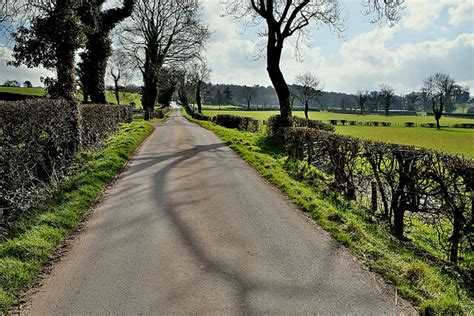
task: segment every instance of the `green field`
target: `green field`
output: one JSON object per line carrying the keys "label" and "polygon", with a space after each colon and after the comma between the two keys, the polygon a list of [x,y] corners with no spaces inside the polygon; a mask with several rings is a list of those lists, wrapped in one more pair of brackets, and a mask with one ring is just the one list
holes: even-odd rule
{"label": "green field", "polygon": [[[420,147],[429,148],[451,153],[461,154],[469,157],[474,158],[474,129],[443,128],[439,131],[435,129],[418,127],[412,128],[400,127],[396,126],[388,127],[352,126],[337,126],[336,131],[342,134],[349,135],[361,138],[416,146]],[[391,116],[371,115],[341,114],[326,112],[310,112],[310,118],[326,121],[343,119],[364,122],[370,121],[387,122],[401,125],[405,122],[414,122],[418,124],[427,123],[434,123],[434,118],[427,116]],[[278,114],[278,111],[225,111],[205,110],[204,114],[211,116],[219,114],[231,114],[251,117],[260,120],[265,120],[272,115]],[[474,122],[472,119],[450,118],[441,118],[441,124],[443,125],[470,122]],[[304,116],[303,112],[299,111],[293,113],[298,116]]]}
{"label": "green field", "polygon": [[0,92],[10,93],[27,95],[36,96],[44,96],[45,92],[43,88],[34,88],[14,87],[0,87]]}
{"label": "green field", "polygon": [[[44,88],[36,88],[14,87],[0,87],[0,92],[19,94],[34,96],[45,96],[46,93]],[[133,101],[135,103],[137,108],[141,108],[141,95],[137,93],[120,92],[120,97],[122,104],[129,104]],[[107,90],[106,93],[106,99],[108,103],[116,104],[115,92]],[[78,90],[77,96],[78,100],[82,102],[82,93]]]}
{"label": "green field", "polygon": [[[350,120],[362,122],[369,122],[373,121],[382,122],[389,122],[393,124],[400,124],[402,125],[406,122],[413,122],[417,124],[430,123],[435,123],[435,119],[431,116],[395,116],[373,115],[345,114],[341,114],[329,112],[309,112],[309,118],[312,119],[325,121],[334,120]],[[213,116],[219,114],[230,114],[244,116],[249,116],[259,120],[264,120],[273,115],[279,114],[279,111],[230,111],[208,110],[204,110],[204,115]],[[474,120],[470,119],[442,117],[440,121],[441,125],[450,125],[459,123],[474,122]],[[304,117],[304,111],[294,111],[293,114],[297,116]]]}
{"label": "green field", "polygon": [[356,126],[338,126],[336,129],[338,133],[366,139],[395,143],[418,146],[456,154],[462,154],[469,157],[474,158],[474,129],[464,129],[448,128],[439,130],[427,128],[384,127]]}

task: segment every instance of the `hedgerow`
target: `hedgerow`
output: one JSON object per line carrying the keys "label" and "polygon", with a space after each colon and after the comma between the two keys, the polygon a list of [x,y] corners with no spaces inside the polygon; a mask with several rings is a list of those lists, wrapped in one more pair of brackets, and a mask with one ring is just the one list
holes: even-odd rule
{"label": "hedgerow", "polygon": [[[59,185],[61,179],[67,174],[68,168],[76,153],[75,147],[70,145],[77,132],[77,125],[73,124],[70,118],[70,106],[65,100],[27,100],[15,102],[0,102],[0,225],[4,233],[12,228],[12,224],[22,211],[26,211],[46,197],[53,188]],[[80,110],[80,120],[79,129],[82,136],[81,147],[84,151],[98,148],[109,135],[117,131],[118,123],[124,121],[130,122],[132,111],[126,107],[103,105],[81,105]]]}
{"label": "hedgerow", "polygon": [[393,233],[397,238],[404,239],[406,221],[415,220],[431,227],[438,232],[440,250],[444,252],[451,262],[461,264],[472,270],[472,252],[474,245],[473,231],[474,181],[474,161],[463,157],[409,146],[361,140],[357,138],[335,134],[315,129],[298,127],[285,129],[285,143],[290,159],[302,160],[333,176],[332,188],[341,193],[348,199],[355,200],[357,196],[371,202],[371,211],[377,212],[389,221]]}
{"label": "hedgerow", "polygon": [[220,114],[213,117],[212,120],[215,124],[225,127],[230,128],[234,128],[238,129],[242,131],[257,132],[259,129],[259,125],[258,121],[248,117],[244,117],[240,116],[225,114]]}
{"label": "hedgerow", "polygon": [[[312,120],[293,116],[291,119],[291,123],[292,127],[304,127],[316,129],[330,132],[334,132],[335,130],[334,126],[317,120]],[[267,134],[272,137],[276,136],[280,136],[285,134],[285,128],[282,124],[280,115],[271,116],[266,122]]]}

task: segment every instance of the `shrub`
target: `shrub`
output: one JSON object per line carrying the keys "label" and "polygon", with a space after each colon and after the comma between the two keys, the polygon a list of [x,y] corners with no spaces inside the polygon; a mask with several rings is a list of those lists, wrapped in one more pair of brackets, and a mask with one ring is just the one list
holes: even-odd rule
{"label": "shrub", "polygon": [[334,132],[335,130],[334,126],[330,125],[318,120],[313,120],[297,117],[292,117],[292,126],[295,127],[306,127],[314,129],[321,130],[329,132]]}
{"label": "shrub", "polygon": [[[70,114],[70,106],[66,101],[56,100],[28,100],[26,101],[0,103],[0,208],[3,212],[0,217],[0,225],[4,227],[14,221],[18,215],[19,211],[25,211],[48,195],[49,190],[58,184],[62,177],[66,174],[75,152],[71,145],[77,131]],[[131,119],[131,109],[121,106],[97,105],[80,105],[80,111],[81,117],[80,126],[82,137],[82,148],[87,150],[98,148],[111,133],[116,131],[118,122]]]}
{"label": "shrub", "polygon": [[276,115],[268,118],[266,122],[266,129],[267,135],[271,136],[272,137],[278,137],[282,135],[284,135],[284,128],[282,122],[281,116],[280,115]]}
{"label": "shrub", "polygon": [[379,142],[365,141],[355,138],[307,128],[288,128],[285,135],[285,145],[290,159],[302,160],[333,176],[334,190],[339,192],[349,199],[354,199],[359,196],[368,200],[375,188],[375,210],[381,208],[382,214],[392,226],[392,231],[395,236],[403,239],[406,219],[417,214],[416,219],[438,232],[440,246],[438,250],[445,253],[447,258],[455,263],[468,259],[474,239],[472,228],[473,218],[474,192],[474,161],[462,157],[424,149],[420,149],[409,146]]}
{"label": "shrub", "polygon": [[220,114],[213,117],[213,122],[221,126],[228,128],[235,128],[244,131],[257,132],[259,128],[259,124],[258,121],[248,117],[244,117],[240,116],[225,114]]}
{"label": "shrub", "polygon": [[192,116],[194,116],[192,117],[198,120],[209,121],[210,119],[210,117],[202,114],[198,112],[194,112]]}
{"label": "shrub", "polygon": [[[330,125],[318,120],[313,120],[297,117],[292,117],[291,122],[293,127],[303,127],[332,132],[336,131],[335,130],[334,126]],[[267,134],[270,136],[284,135],[285,131],[282,125],[280,115],[276,115],[269,118],[266,123],[267,130]]]}
{"label": "shrub", "polygon": [[72,158],[73,152],[70,147],[70,143],[75,134],[74,128],[69,119],[69,104],[64,101],[54,101],[27,100],[15,102],[0,102],[0,207],[3,211],[3,221],[9,222],[13,216],[13,209],[25,210],[31,207],[37,198],[41,196],[48,190],[44,183],[49,183],[64,174],[66,167]]}
{"label": "shrub", "polygon": [[118,125],[119,122],[124,121],[124,118],[128,120],[128,114],[126,111],[127,108],[122,106],[87,104],[80,106],[81,120],[81,132],[82,144],[84,149],[93,149],[99,147],[106,138],[111,134],[117,131]]}
{"label": "shrub", "polygon": [[[474,123],[461,123],[457,124],[454,124],[453,127],[458,128],[474,128]],[[435,124],[433,123],[432,123],[433,125]]]}

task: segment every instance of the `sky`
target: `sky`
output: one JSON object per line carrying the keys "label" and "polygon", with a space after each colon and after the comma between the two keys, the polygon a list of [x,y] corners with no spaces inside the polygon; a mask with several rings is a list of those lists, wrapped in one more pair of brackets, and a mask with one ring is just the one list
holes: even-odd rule
{"label": "sky", "polygon": [[[318,28],[310,26],[307,30],[307,45],[300,45],[300,55],[302,60],[295,59],[295,50],[291,42],[285,45],[281,66],[288,83],[293,83],[297,75],[306,71],[314,73],[323,84],[326,91],[335,91],[353,93],[359,90],[377,90],[381,83],[389,83],[399,95],[421,89],[424,78],[436,72],[449,73],[459,84],[466,85],[474,92],[474,0],[407,0],[399,22],[393,28],[383,24],[373,24],[370,17],[363,15],[362,0],[341,0],[346,18],[344,37],[339,37],[324,26]],[[202,16],[212,32],[206,52],[207,61],[212,71],[211,79],[212,83],[225,83],[253,85],[257,84],[267,86],[271,84],[266,72],[265,55],[256,60],[257,53],[262,44],[262,39],[258,37],[258,27],[244,26],[235,22],[230,16],[224,16],[227,0],[201,0],[203,4]],[[10,78],[22,82],[28,79],[38,86],[40,76],[48,75],[48,71],[41,69],[13,68],[6,65],[6,61],[11,58],[11,49],[4,45],[5,41],[0,38],[0,83]]]}

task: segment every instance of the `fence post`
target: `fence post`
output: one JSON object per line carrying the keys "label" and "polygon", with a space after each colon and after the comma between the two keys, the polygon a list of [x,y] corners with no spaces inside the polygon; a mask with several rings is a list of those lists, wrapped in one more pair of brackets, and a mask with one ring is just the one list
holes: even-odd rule
{"label": "fence post", "polygon": [[377,200],[378,202],[377,193],[377,185],[375,181],[371,181],[371,209],[372,213],[376,213],[377,211]]}

